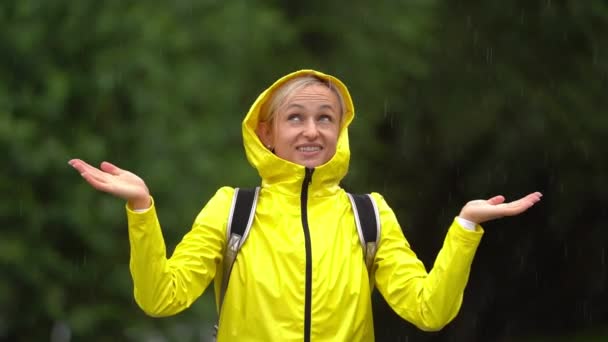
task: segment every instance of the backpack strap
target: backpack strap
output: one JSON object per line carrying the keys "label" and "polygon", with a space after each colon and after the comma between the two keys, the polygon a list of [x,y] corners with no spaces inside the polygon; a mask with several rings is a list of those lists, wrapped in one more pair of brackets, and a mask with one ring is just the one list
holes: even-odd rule
{"label": "backpack strap", "polygon": [[353,194],[347,193],[352,205],[355,222],[363,251],[363,254],[370,282],[370,288],[373,288],[374,279],[373,274],[374,272],[373,265],[377,247],[379,243],[381,230],[378,208],[372,196],[368,194]]}
{"label": "backpack strap", "polygon": [[248,237],[254,218],[260,187],[244,189],[236,188],[235,189],[227,224],[227,243],[224,255],[223,266],[222,281],[219,298],[219,310],[221,310],[231,271],[237,255],[240,249]]}

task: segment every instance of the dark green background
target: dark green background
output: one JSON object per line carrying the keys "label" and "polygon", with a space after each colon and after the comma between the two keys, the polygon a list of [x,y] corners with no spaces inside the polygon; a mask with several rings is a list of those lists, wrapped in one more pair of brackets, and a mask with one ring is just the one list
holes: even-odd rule
{"label": "dark green background", "polygon": [[510,200],[537,189],[545,195],[541,203],[521,216],[489,223],[473,266],[460,315],[440,333],[423,333],[396,317],[378,295],[374,296],[376,333],[378,341],[597,341],[608,339],[607,256],[608,155],[604,140],[608,137],[608,2],[599,0],[487,1],[234,1],[5,0],[0,3],[0,151],[2,155],[0,186],[0,341],[200,341],[208,336],[216,314],[210,290],[185,313],[166,319],[148,318],[134,303],[128,265],[129,251],[123,202],[92,190],[66,162],[75,156],[97,164],[106,159],[143,177],[154,194],[170,254],[210,196],[222,185],[256,186],[258,173],[247,164],[242,146],[240,122],[259,92],[286,73],[303,68],[315,68],[339,77],[350,87],[358,114],[351,128],[351,168],[343,186],[354,192],[380,191],[394,209],[414,250],[429,269],[442,243],[448,224],[467,200],[502,194]]}

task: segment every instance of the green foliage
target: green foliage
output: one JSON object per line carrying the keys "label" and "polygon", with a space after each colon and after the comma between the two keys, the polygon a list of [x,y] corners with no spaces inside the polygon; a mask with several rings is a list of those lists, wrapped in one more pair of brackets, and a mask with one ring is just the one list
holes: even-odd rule
{"label": "green foliage", "polygon": [[502,193],[511,199],[537,189],[546,194],[541,206],[523,217],[490,223],[473,270],[462,312],[450,328],[439,334],[420,334],[385,308],[379,308],[376,318],[378,340],[490,340],[573,331],[606,324],[606,309],[598,304],[606,300],[606,223],[607,158],[600,141],[608,131],[607,101],[608,75],[608,6],[602,1],[477,2],[469,1],[348,2],[208,1],[58,1],[22,0],[0,3],[0,149],[4,157],[0,189],[3,194],[0,209],[0,340],[60,340],[67,330],[74,340],[196,340],[208,335],[216,314],[210,290],[184,314],[160,320],[147,317],[134,304],[128,266],[129,252],[123,203],[91,190],[65,162],[76,156],[96,164],[106,159],[143,177],[155,196],[169,254],[210,196],[222,185],[251,186],[259,179],[244,157],[239,124],[260,91],[285,73],[302,68],[316,68],[339,77],[350,87],[358,113],[351,130],[352,163],[345,185],[353,192],[381,191],[395,210],[412,245],[429,268],[442,241],[447,224],[467,200]]}

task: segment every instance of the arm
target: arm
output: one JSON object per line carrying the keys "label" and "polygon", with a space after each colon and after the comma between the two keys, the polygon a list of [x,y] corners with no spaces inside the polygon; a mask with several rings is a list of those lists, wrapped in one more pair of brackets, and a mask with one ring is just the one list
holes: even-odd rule
{"label": "arm", "polygon": [[225,226],[233,189],[225,187],[219,190],[198,215],[191,229],[177,246],[171,258],[167,259],[165,245],[153,204],[147,212],[136,213],[127,206],[127,213],[129,225],[129,236],[131,251],[130,268],[134,284],[134,294],[136,302],[147,314],[156,317],[173,315],[189,307],[203,292],[215,276],[217,267],[222,261],[222,251],[225,244]]}
{"label": "arm", "polygon": [[[411,249],[403,234],[394,214],[380,195],[374,194],[378,203],[382,225],[381,238],[376,258],[375,282],[378,288],[389,304],[401,317],[423,330],[432,331],[441,329],[455,317],[461,306],[464,289],[468,280],[472,261],[484,230],[478,225],[476,231],[465,230],[455,218],[449,229],[442,248],[438,255],[431,271],[427,273],[424,266]],[[481,200],[468,202],[459,216],[477,224],[495,218],[521,213],[540,200],[540,194],[535,193],[513,202],[504,205],[504,197],[498,196],[487,201]]]}
{"label": "arm", "polygon": [[103,162],[98,169],[79,159],[75,159],[68,161],[93,188],[127,201],[127,212],[131,253],[130,267],[134,283],[134,293],[137,304],[148,314],[154,316],[165,316],[174,314],[188,307],[204,290],[214,276],[217,264],[221,262],[221,252],[225,242],[225,226],[233,190],[229,188],[222,188],[205,207],[197,217],[190,232],[183,238],[170,259],[166,259],[166,249],[153,201],[143,180],[136,175],[107,162]]}

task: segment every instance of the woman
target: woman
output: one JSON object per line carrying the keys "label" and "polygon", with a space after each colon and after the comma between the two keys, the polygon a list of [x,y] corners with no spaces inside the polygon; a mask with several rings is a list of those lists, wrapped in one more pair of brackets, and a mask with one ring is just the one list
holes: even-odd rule
{"label": "woman", "polygon": [[[353,104],[345,85],[334,77],[311,70],[303,70],[284,76],[259,96],[243,122],[243,139],[248,160],[258,171],[263,181],[251,232],[234,265],[221,311],[218,340],[300,341],[305,340],[365,341],[374,339],[370,285],[349,199],[339,183],[347,172],[349,160],[348,127],[354,116]],[[126,200],[131,250],[130,267],[134,283],[134,296],[140,307],[151,316],[173,315],[189,307],[215,278],[217,299],[223,253],[226,242],[226,225],[234,190],[228,187],[220,188],[195,219],[192,229],[179,244],[171,258],[166,259],[165,246],[153,201],[143,180],[131,173],[104,161],[98,169],[76,159],[69,162],[93,187]],[[438,330],[451,321],[459,310],[473,257],[483,233],[480,223],[501,217],[520,214],[540,200],[541,193],[533,193],[512,203],[505,203],[502,196],[468,202],[453,222],[432,270],[428,272],[410,248],[392,211],[380,194],[372,193],[380,214],[381,234],[374,262],[374,281],[381,294],[399,315],[424,330]]]}

